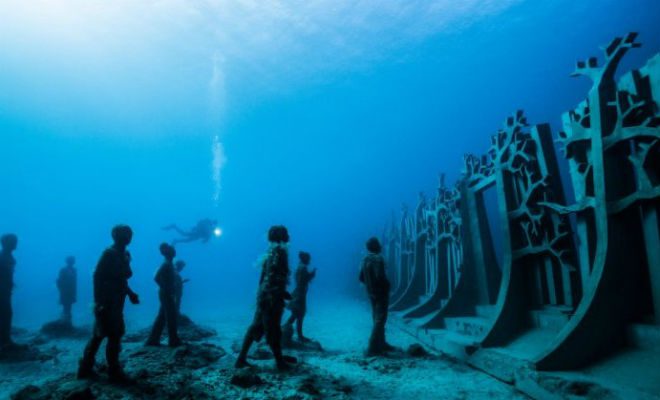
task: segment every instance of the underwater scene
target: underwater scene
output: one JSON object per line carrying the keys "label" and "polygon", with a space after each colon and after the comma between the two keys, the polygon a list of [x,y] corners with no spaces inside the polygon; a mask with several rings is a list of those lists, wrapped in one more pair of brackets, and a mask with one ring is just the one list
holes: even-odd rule
{"label": "underwater scene", "polygon": [[315,400],[319,399],[578,400],[583,399],[660,400],[660,2],[656,0],[113,0],[0,0],[0,400],[191,399]]}

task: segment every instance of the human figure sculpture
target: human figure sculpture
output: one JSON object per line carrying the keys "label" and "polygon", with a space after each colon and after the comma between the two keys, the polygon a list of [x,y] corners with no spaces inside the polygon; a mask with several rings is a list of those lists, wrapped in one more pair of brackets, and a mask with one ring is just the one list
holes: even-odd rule
{"label": "human figure sculpture", "polygon": [[106,351],[106,357],[108,365],[108,374],[111,382],[120,383],[133,383],[132,379],[126,375],[119,363],[119,356],[121,348],[121,339],[125,332],[123,313],[125,298],[128,297],[132,304],[139,304],[139,296],[128,286],[128,279],[133,275],[130,265],[131,257],[126,248],[130,243],[132,238],[132,229],[126,225],[117,225],[112,230],[113,245],[107,248],[103,253],[98,263],[93,277],[94,295],[94,311],[95,321],[92,337],[87,344],[80,362],[77,375],[80,380],[97,376],[94,370],[95,357],[103,340],[107,338]]}
{"label": "human figure sculpture", "polygon": [[178,274],[174,267],[173,260],[176,255],[174,247],[166,243],[160,244],[160,251],[165,259],[163,263],[156,273],[155,280],[159,287],[159,292],[160,308],[157,316],[154,322],[151,333],[145,345],[156,346],[160,345],[160,337],[166,324],[168,329],[169,347],[176,347],[183,344],[178,335],[177,329],[179,316],[177,306],[178,278]]}
{"label": "human figure sculpture", "polygon": [[16,235],[12,234],[5,234],[0,239],[2,248],[0,252],[0,350],[15,344],[11,339],[11,333],[12,311],[11,298],[14,286],[14,271],[16,263],[13,253],[17,246],[18,240]]}
{"label": "human figure sculpture", "polygon": [[287,247],[289,236],[287,230],[284,226],[272,226],[268,232],[269,247],[262,267],[257,296],[257,307],[253,321],[246,333],[236,364],[237,369],[251,365],[247,361],[247,354],[254,341],[260,341],[264,334],[275,359],[278,370],[285,370],[290,368],[290,363],[296,362],[296,358],[282,355],[281,341],[281,320],[286,300],[291,299],[291,295],[286,292],[286,286],[288,282],[289,274]]}
{"label": "human figure sculpture", "polygon": [[75,257],[69,256],[65,259],[66,266],[60,269],[56,283],[60,296],[60,303],[63,307],[62,318],[65,322],[71,324],[72,320],[72,306],[77,300],[77,271],[75,267]]}
{"label": "human figure sculpture", "polygon": [[385,326],[388,314],[390,284],[385,272],[385,263],[381,251],[381,246],[377,238],[373,237],[367,241],[366,246],[368,253],[363,260],[360,272],[359,279],[365,286],[369,297],[372,309],[373,327],[366,354],[369,356],[379,355],[389,351],[394,350],[394,347],[388,344],[385,338]]}
{"label": "human figure sculpture", "polygon": [[300,262],[295,273],[295,280],[296,286],[292,293],[292,298],[286,307],[292,312],[285,324],[284,332],[292,332],[292,326],[295,321],[296,324],[296,331],[299,341],[304,342],[310,341],[303,334],[303,321],[306,314],[306,300],[309,284],[316,275],[316,268],[311,271],[308,268],[312,256],[308,252],[300,251],[299,256]]}

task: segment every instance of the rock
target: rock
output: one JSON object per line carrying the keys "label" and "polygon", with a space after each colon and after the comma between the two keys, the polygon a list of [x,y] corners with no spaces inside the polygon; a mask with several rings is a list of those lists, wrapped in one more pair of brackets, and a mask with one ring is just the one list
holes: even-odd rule
{"label": "rock", "polygon": [[64,400],[92,400],[96,399],[96,396],[94,395],[89,387],[85,387],[85,388],[78,390],[69,392],[68,394],[64,396]]}
{"label": "rock", "polygon": [[292,349],[300,351],[315,352],[323,352],[324,350],[320,343],[318,341],[311,339],[307,341],[301,342],[302,341],[293,340],[287,343],[286,345],[283,343],[284,348]]}
{"label": "rock", "polygon": [[43,397],[42,390],[38,387],[33,385],[29,385],[15,393],[11,395],[11,400],[33,400],[40,399]]}
{"label": "rock", "polygon": [[[190,342],[198,342],[213,336],[217,335],[217,333],[214,329],[198,325],[192,322],[188,317],[182,316],[182,320],[187,319],[188,322],[179,326],[178,332],[179,336],[183,341]],[[145,328],[133,333],[125,335],[124,341],[130,343],[141,342],[145,342],[151,333],[151,327]]]}
{"label": "rock", "polygon": [[[67,400],[94,400],[96,398],[88,384],[83,381],[74,380],[70,382],[64,382],[59,389],[57,395],[53,398]],[[33,385],[29,385],[19,391],[11,396],[11,400],[36,400],[50,398],[54,393],[42,388]]]}
{"label": "rock", "polygon": [[7,346],[6,346],[0,350],[0,362],[5,363],[13,363],[31,361],[41,361],[41,362],[53,359],[53,356],[42,352],[35,347],[30,345],[16,344],[12,344]]}
{"label": "rock", "polygon": [[128,366],[135,366],[135,370],[138,378],[163,374],[168,374],[175,369],[179,371],[189,371],[198,369],[209,366],[227,354],[223,349],[215,345],[208,343],[187,343],[182,346],[175,348],[170,348],[166,346],[156,347],[145,347],[136,349],[128,355]]}
{"label": "rock", "polygon": [[248,368],[244,368],[235,372],[232,376],[230,382],[231,384],[245,389],[258,385],[265,383],[259,376]]}
{"label": "rock", "polygon": [[335,389],[342,393],[349,394],[353,392],[353,389],[351,385],[346,383],[344,379],[342,378],[340,379],[335,379],[331,381],[331,382]]}
{"label": "rock", "polygon": [[181,313],[179,317],[178,326],[184,328],[196,325],[192,320],[191,318],[186,315]]}
{"label": "rock", "polygon": [[11,399],[22,400],[74,400],[161,399],[165,398],[176,399],[196,399],[221,398],[209,395],[209,386],[204,382],[209,379],[208,371],[217,371],[216,362],[226,354],[223,349],[215,345],[207,343],[189,343],[183,346],[173,349],[166,346],[158,347],[140,347],[128,352],[125,362],[124,369],[128,375],[137,381],[132,385],[114,385],[109,382],[107,375],[107,366],[101,363],[97,369],[100,378],[91,380],[76,380],[73,372],[45,383],[42,387],[28,386],[13,394]]}
{"label": "rock", "polygon": [[222,357],[227,354],[223,349],[215,345],[208,343],[204,343],[200,345],[187,344],[179,347],[173,350],[172,358],[177,365],[184,366],[189,369],[198,369],[210,365]]}
{"label": "rock", "polygon": [[[81,338],[91,336],[91,330],[88,326],[84,328],[73,326],[70,321],[59,319],[43,325],[40,331],[41,334],[51,337],[64,338]],[[41,340],[48,340],[45,338],[41,338]],[[37,341],[37,338],[33,339]]]}
{"label": "rock", "polygon": [[300,385],[298,390],[301,392],[311,395],[319,395],[320,393],[319,389],[316,386],[316,379],[313,377],[304,378]]}
{"label": "rock", "polygon": [[613,394],[610,390],[594,382],[591,382],[578,379],[567,379],[562,377],[552,376],[544,376],[542,377],[537,377],[539,385],[551,393],[555,393],[566,398],[578,398],[591,399],[612,398]]}
{"label": "rock", "polygon": [[408,348],[406,352],[409,356],[418,358],[420,357],[424,357],[429,356],[429,354],[420,344],[414,343],[416,344],[411,344]]}
{"label": "rock", "polygon": [[13,326],[11,328],[11,334],[12,336],[17,335],[24,335],[28,333],[27,329],[22,328]]}
{"label": "rock", "polygon": [[[248,354],[248,358],[256,360],[268,360],[273,359],[272,353],[269,347],[263,341],[258,343],[250,349]],[[238,342],[232,342],[231,348],[234,353],[239,353],[242,345]]]}

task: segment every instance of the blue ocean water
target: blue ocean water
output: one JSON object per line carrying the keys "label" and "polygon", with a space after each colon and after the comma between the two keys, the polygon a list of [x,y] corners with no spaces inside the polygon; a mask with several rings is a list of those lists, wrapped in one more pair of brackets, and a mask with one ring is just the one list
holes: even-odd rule
{"label": "blue ocean water", "polygon": [[590,82],[568,77],[578,59],[598,54],[596,47],[630,31],[638,31],[643,47],[629,53],[620,70],[636,67],[660,50],[660,3],[656,0],[560,0],[408,1],[366,2],[348,1],[125,1],[0,1],[0,231],[18,234],[15,303],[15,319],[18,325],[39,324],[59,312],[54,281],[66,255],[76,255],[80,272],[79,300],[74,313],[80,319],[90,318],[91,273],[115,223],[127,223],[134,229],[132,287],[143,296],[142,306],[128,309],[128,317],[154,314],[157,304],[152,276],[161,261],[157,245],[174,237],[160,228],[173,222],[189,228],[205,216],[217,219],[223,234],[207,243],[180,244],[177,253],[189,264],[184,274],[191,279],[185,294],[188,309],[202,309],[230,302],[252,302],[258,274],[255,263],[266,248],[265,234],[270,224],[284,224],[290,229],[292,265],[299,249],[309,251],[319,272],[309,294],[316,301],[328,301],[357,287],[356,276],[365,238],[380,234],[392,211],[399,211],[402,201],[414,205],[417,191],[434,192],[441,171],[451,183],[459,176],[463,153],[486,151],[490,136],[510,113],[522,107],[532,123],[549,122],[557,131],[561,113],[585,98]]}

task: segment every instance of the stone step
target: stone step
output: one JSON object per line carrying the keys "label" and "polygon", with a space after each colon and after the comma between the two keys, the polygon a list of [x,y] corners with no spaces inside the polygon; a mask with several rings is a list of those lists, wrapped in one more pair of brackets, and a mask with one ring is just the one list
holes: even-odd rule
{"label": "stone step", "polygon": [[563,328],[570,318],[572,311],[569,307],[553,306],[548,306],[541,309],[530,311],[530,318],[533,326],[538,328],[547,329],[557,332]]}
{"label": "stone step", "polygon": [[420,296],[419,295],[418,300],[415,304],[408,308],[403,310],[397,311],[396,310],[397,315],[404,316],[426,302],[430,297],[431,296],[423,295],[425,296]]}
{"label": "stone step", "polygon": [[418,297],[418,300],[417,305],[420,305],[428,301],[428,300],[432,295],[430,294],[428,295],[423,295]]}
{"label": "stone step", "polygon": [[495,310],[495,306],[493,305],[477,305],[476,308],[476,315],[480,317],[487,318],[493,318],[494,316]]}
{"label": "stone step", "polygon": [[450,356],[459,360],[466,361],[471,354],[478,348],[478,342],[473,337],[442,329],[432,329],[424,331],[423,338],[426,338],[432,345],[433,349],[442,353]]}
{"label": "stone step", "polygon": [[434,318],[437,313],[438,312],[433,312],[419,318],[403,319],[404,323],[408,325],[412,326],[418,329],[422,329],[421,327],[423,326]]}
{"label": "stone step", "polygon": [[453,317],[444,319],[446,329],[461,334],[479,338],[485,335],[490,327],[491,321],[486,318],[475,316],[470,317]]}
{"label": "stone step", "polygon": [[660,327],[648,324],[631,324],[626,326],[626,333],[628,345],[640,349],[658,352],[660,345]]}

